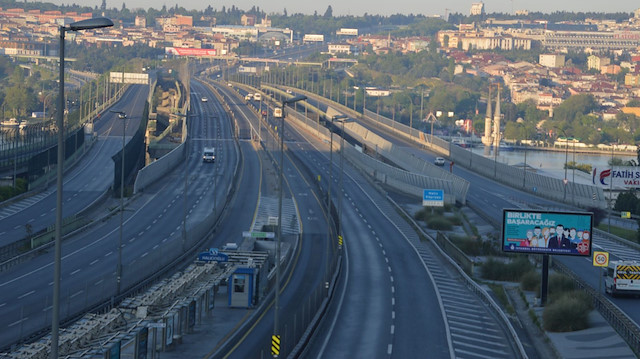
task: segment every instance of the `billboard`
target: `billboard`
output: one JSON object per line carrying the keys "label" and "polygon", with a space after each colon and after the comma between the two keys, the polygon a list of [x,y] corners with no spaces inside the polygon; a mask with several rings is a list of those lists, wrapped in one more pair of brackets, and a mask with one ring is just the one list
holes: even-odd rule
{"label": "billboard", "polygon": [[358,34],[358,29],[344,28],[339,29],[341,30],[336,31],[336,35],[355,36],[359,35]]}
{"label": "billboard", "polygon": [[217,56],[217,52],[216,49],[189,48],[171,47],[165,47],[165,55],[186,56]]}
{"label": "billboard", "polygon": [[110,72],[110,76],[109,81],[111,83],[115,83],[136,84],[141,84],[145,85],[149,83],[149,75],[145,73],[138,73],[116,72]]}
{"label": "billboard", "polygon": [[306,34],[305,36],[304,34],[303,41],[306,42],[324,42],[324,35],[318,34]]}
{"label": "billboard", "polygon": [[503,212],[502,243],[503,252],[514,252],[518,253],[587,256],[591,256],[592,242],[592,232],[593,214],[585,212],[564,212],[506,209]]}
{"label": "billboard", "polygon": [[606,188],[625,189],[640,188],[640,167],[630,166],[613,166],[615,167],[594,168],[592,172],[592,184]]}

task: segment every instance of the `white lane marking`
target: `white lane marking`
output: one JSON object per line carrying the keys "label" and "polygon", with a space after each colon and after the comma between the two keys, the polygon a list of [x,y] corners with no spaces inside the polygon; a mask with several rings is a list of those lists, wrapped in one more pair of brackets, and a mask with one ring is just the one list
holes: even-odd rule
{"label": "white lane marking", "polygon": [[96,260],[95,260],[91,262],[90,261],[90,265],[93,265],[99,261],[97,258]]}
{"label": "white lane marking", "polygon": [[97,286],[100,285],[103,281],[103,279],[100,280],[93,285]]}
{"label": "white lane marking", "polygon": [[157,244],[155,245],[154,245],[152,249],[154,249],[154,250],[158,248],[160,246]]}
{"label": "white lane marking", "polygon": [[43,310],[41,311],[46,312],[52,309],[52,306],[50,306],[43,308]]}
{"label": "white lane marking", "polygon": [[391,288],[391,292],[394,293],[395,293],[395,288],[393,285]]}
{"label": "white lane marking", "polygon": [[76,270],[70,273],[70,275],[72,275],[76,274],[82,270],[80,269],[76,269]]}
{"label": "white lane marking", "polygon": [[18,296],[18,299],[21,299],[30,295],[36,292],[34,291],[36,290],[32,290],[32,291],[26,293],[20,296]]}
{"label": "white lane marking", "polygon": [[142,258],[148,255],[148,252],[145,252],[145,253],[141,255],[141,259]]}
{"label": "white lane marking", "polygon": [[75,297],[79,295],[84,291],[82,290],[79,291],[75,293],[69,297],[70,299]]}
{"label": "white lane marking", "polygon": [[391,305],[394,306],[395,306],[395,297],[392,297],[391,300]]}
{"label": "white lane marking", "polygon": [[390,266],[388,266],[388,271],[391,272],[392,270]]}
{"label": "white lane marking", "polygon": [[396,319],[395,318],[395,311],[390,312],[392,313],[392,320]]}
{"label": "white lane marking", "polygon": [[391,325],[390,330],[390,334],[391,334],[393,335],[395,330],[395,326],[393,325]]}
{"label": "white lane marking", "polygon": [[8,327],[11,327],[16,325],[24,321],[28,320],[28,317],[26,317],[24,318],[19,320],[8,325]]}
{"label": "white lane marking", "polygon": [[392,276],[390,276],[390,280],[393,284],[394,280],[394,277]]}
{"label": "white lane marking", "polygon": [[114,252],[109,251],[111,252],[106,253],[104,256],[106,257],[112,254]]}
{"label": "white lane marking", "polygon": [[6,303],[1,303],[0,306],[0,308],[6,305]]}
{"label": "white lane marking", "polygon": [[390,356],[392,353],[392,344],[388,344],[388,348],[387,352]]}

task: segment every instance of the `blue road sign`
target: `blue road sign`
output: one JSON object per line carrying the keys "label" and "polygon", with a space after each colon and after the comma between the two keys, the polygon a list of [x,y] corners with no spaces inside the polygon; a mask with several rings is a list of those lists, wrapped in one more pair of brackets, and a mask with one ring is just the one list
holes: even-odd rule
{"label": "blue road sign", "polygon": [[228,255],[224,253],[219,252],[217,248],[211,248],[209,251],[205,252],[201,252],[198,256],[198,260],[201,261],[212,262],[210,261],[223,262],[228,262]]}
{"label": "blue road sign", "polygon": [[444,190],[440,189],[423,189],[423,206],[444,206]]}

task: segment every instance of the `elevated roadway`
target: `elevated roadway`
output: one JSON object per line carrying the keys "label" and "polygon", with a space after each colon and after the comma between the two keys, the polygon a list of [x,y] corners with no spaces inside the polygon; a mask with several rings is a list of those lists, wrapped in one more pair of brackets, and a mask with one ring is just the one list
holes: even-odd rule
{"label": "elevated roadway", "polygon": [[[192,98],[193,110],[196,116],[189,119],[191,136],[189,157],[184,166],[180,166],[162,180],[128,203],[125,209],[122,233],[122,293],[161,270],[197,240],[188,237],[183,241],[182,222],[186,213],[187,234],[216,210],[221,211],[220,205],[224,203],[239,161],[238,147],[233,139],[231,124],[220,105],[212,100],[203,106],[198,99]],[[117,299],[116,267],[118,262],[119,216],[107,216],[84,231],[63,242],[62,255],[61,318],[67,319],[111,298]],[[51,318],[52,252],[14,267],[12,271],[0,273],[0,317],[4,318],[0,325],[0,347],[5,347],[50,325]],[[201,151],[204,146],[216,146],[218,159],[215,164],[202,163]],[[120,134],[116,130],[120,126],[114,125],[110,133],[116,139]],[[95,213],[94,219],[99,219],[108,211]],[[207,91],[204,87],[198,90],[198,85],[194,84],[195,91]],[[187,190],[185,195],[185,173],[187,177]],[[98,127],[99,134],[107,129]]]}

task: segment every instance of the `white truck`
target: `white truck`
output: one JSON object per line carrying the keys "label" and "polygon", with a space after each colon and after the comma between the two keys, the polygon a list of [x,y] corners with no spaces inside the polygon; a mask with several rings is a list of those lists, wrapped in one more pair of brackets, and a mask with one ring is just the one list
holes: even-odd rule
{"label": "white truck", "polygon": [[605,286],[605,292],[615,297],[616,295],[625,294],[640,294],[640,262],[636,261],[610,261],[609,266],[604,268]]}
{"label": "white truck", "polygon": [[203,157],[202,155],[203,162],[215,162],[215,148],[213,147],[205,147],[203,151]]}
{"label": "white truck", "polygon": [[261,94],[259,93],[254,93],[253,98],[256,101],[261,101]]}
{"label": "white truck", "polygon": [[283,117],[282,108],[278,107],[275,107],[273,111],[274,116],[275,118],[279,118]]}

